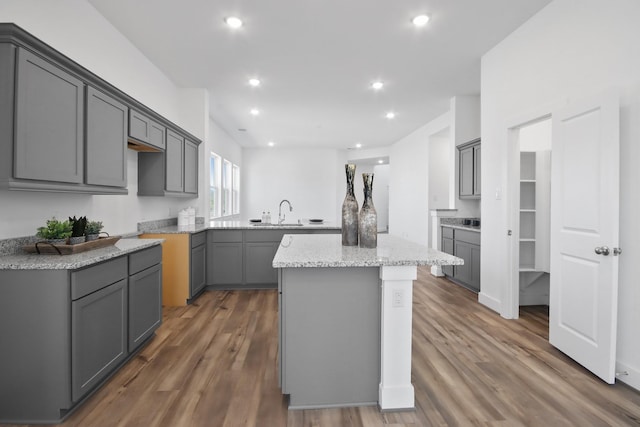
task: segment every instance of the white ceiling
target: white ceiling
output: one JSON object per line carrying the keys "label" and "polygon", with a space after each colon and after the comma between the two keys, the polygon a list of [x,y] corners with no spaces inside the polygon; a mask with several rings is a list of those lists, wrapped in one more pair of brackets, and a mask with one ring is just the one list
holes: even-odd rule
{"label": "white ceiling", "polygon": [[[272,140],[279,146],[350,148],[359,142],[366,148],[389,145],[448,110],[450,97],[457,95],[478,95],[480,91],[480,57],[547,4],[550,0],[134,0],[87,0],[180,87],[208,88],[212,118],[243,146],[265,146]],[[246,25],[233,31],[224,25],[224,17],[239,16]],[[423,12],[432,18],[425,28],[415,28],[409,21]],[[387,84],[380,92],[374,92],[368,85],[378,78]],[[263,81],[259,88],[251,88],[246,81],[255,75]],[[397,115],[394,120],[386,120],[384,114],[392,109]],[[257,107],[262,113],[255,118],[248,112]]]}

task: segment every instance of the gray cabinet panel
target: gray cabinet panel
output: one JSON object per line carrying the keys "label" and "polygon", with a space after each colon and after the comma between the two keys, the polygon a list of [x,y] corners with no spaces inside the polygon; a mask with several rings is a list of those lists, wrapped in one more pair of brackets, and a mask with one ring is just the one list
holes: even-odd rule
{"label": "gray cabinet panel", "polygon": [[[454,248],[453,239],[446,238],[442,238],[442,251],[448,254],[454,255]],[[450,265],[446,265],[448,266],[442,266],[442,270],[444,274],[449,276],[453,276],[454,272],[454,266]]]}
{"label": "gray cabinet panel", "polygon": [[76,271],[71,273],[71,298],[74,300],[96,291],[124,278],[127,276],[127,257],[120,257]]}
{"label": "gray cabinet panel", "polygon": [[129,323],[128,346],[129,352],[133,352],[148,338],[152,335],[156,329],[160,326],[162,318],[162,271],[160,263],[156,263],[154,266],[138,272],[129,277]]}
{"label": "gray cabinet panel", "polygon": [[467,243],[456,240],[454,242],[454,251],[456,256],[465,260],[465,263],[462,265],[455,266],[455,278],[458,280],[467,284],[471,281],[471,250],[473,245]]}
{"label": "gray cabinet panel", "polygon": [[206,244],[202,244],[191,249],[190,264],[190,298],[192,298],[200,292],[206,285],[207,280],[206,277],[206,265],[207,261],[206,252]]}
{"label": "gray cabinet panel", "polygon": [[211,279],[210,283],[213,285],[241,285],[243,282],[243,246],[242,242],[231,242],[227,243],[210,243],[209,260],[208,264],[211,269]]}
{"label": "gray cabinet panel", "polygon": [[155,246],[135,252],[129,255],[129,274],[132,275],[145,269],[162,262],[162,245],[155,245]]}
{"label": "gray cabinet panel", "polygon": [[184,146],[184,192],[187,193],[198,194],[198,145],[185,139]]}
{"label": "gray cabinet panel", "polygon": [[464,144],[458,147],[459,153],[459,197],[463,199],[479,199],[481,196],[481,149],[480,138]]}
{"label": "gray cabinet panel", "polygon": [[160,149],[164,150],[166,146],[166,128],[158,123],[151,121],[150,125],[149,144],[154,146]]}
{"label": "gray cabinet panel", "polygon": [[166,168],[165,187],[166,191],[173,192],[184,192],[184,138],[168,129],[167,133],[165,155]]}
{"label": "gray cabinet panel", "polygon": [[26,50],[19,47],[17,59],[16,121],[14,155],[14,174],[16,178],[78,184],[83,182],[84,144],[83,126],[84,108],[84,84],[79,80],[68,73]]}
{"label": "gray cabinet panel", "polygon": [[128,135],[133,138],[140,141],[145,142],[150,142],[151,122],[149,118],[142,114],[132,109],[129,109],[129,122]]}
{"label": "gray cabinet panel", "polygon": [[71,326],[72,346],[71,369],[72,399],[75,403],[80,399],[103,379],[127,357],[127,279],[120,281],[78,300],[72,302],[72,316]]}
{"label": "gray cabinet panel", "polygon": [[245,280],[247,284],[270,284],[277,283],[278,278],[277,269],[272,268],[272,263],[279,246],[279,242],[247,242],[245,245]]}
{"label": "gray cabinet panel", "polygon": [[120,187],[127,187],[127,106],[91,87],[87,87],[86,143],[86,184]]}

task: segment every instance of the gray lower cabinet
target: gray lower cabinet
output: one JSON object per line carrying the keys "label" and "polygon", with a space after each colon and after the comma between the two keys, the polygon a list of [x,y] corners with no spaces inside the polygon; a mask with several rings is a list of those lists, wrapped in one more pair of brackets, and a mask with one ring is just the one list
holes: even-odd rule
{"label": "gray lower cabinet", "polygon": [[80,404],[87,395],[98,387],[127,360],[146,338],[150,337],[161,321],[161,275],[159,269],[162,248],[156,246],[76,270],[0,270],[0,336],[3,342],[0,357],[0,423],[56,423]]}
{"label": "gray lower cabinet", "polygon": [[123,104],[88,85],[87,89],[86,124],[86,177],[85,181],[87,184],[118,187],[127,187],[127,181],[127,107]]}
{"label": "gray lower cabinet", "polygon": [[480,243],[480,233],[478,232],[459,229],[454,229],[450,227],[442,227],[442,251],[456,256],[464,260],[464,265],[443,267],[444,274],[454,281],[476,292],[480,290],[480,258],[481,254]]}
{"label": "gray lower cabinet", "polygon": [[341,229],[318,229],[314,230],[306,229],[221,229],[219,230],[209,230],[207,257],[207,285],[216,288],[275,288],[278,282],[277,269],[272,268],[272,262],[284,234],[339,234]]}
{"label": "gray lower cabinet", "polygon": [[129,321],[128,348],[129,352],[133,352],[152,335],[156,329],[160,326],[162,318],[162,250],[160,246],[155,246],[129,255]]}
{"label": "gray lower cabinet", "polygon": [[190,236],[191,251],[190,256],[190,299],[191,299],[198,295],[205,287],[207,282],[206,278],[207,250],[207,231],[203,231]]}

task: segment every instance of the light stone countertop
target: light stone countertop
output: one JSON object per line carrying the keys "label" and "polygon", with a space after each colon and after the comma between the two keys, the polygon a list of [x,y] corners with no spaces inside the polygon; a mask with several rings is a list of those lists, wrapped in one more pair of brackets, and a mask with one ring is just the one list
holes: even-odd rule
{"label": "light stone countertop", "polygon": [[441,227],[446,227],[456,229],[466,230],[479,233],[482,231],[481,230],[480,226],[476,226],[459,224],[441,224]]}
{"label": "light stone countertop", "polygon": [[341,227],[331,223],[327,222],[319,224],[312,224],[303,222],[303,225],[292,225],[288,224],[278,225],[273,224],[268,226],[260,225],[255,225],[247,221],[235,220],[237,221],[210,221],[209,224],[201,224],[182,226],[173,225],[161,227],[154,229],[146,230],[144,234],[192,234],[202,231],[224,229],[249,230],[271,230],[275,229],[280,230],[294,230],[298,229],[302,230],[321,229],[340,229]]}
{"label": "light stone countertop", "polygon": [[120,239],[115,245],[70,255],[51,255],[29,254],[16,254],[0,256],[0,270],[74,270],[117,257],[162,243],[163,239]]}
{"label": "light stone countertop", "polygon": [[289,235],[285,234],[272,263],[274,268],[334,267],[359,267],[429,265],[461,265],[465,262],[460,258],[393,236],[385,234],[379,234],[377,248],[370,249],[342,246],[341,234],[310,235],[306,234]]}

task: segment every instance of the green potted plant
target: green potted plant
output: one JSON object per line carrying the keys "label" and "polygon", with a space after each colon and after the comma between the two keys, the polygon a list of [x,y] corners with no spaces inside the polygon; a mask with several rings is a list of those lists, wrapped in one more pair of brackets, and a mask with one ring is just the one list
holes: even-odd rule
{"label": "green potted plant", "polygon": [[47,221],[46,226],[38,227],[36,236],[43,239],[52,244],[65,244],[67,239],[72,235],[72,224],[68,221],[60,221],[53,217]]}
{"label": "green potted plant", "polygon": [[69,217],[69,221],[72,226],[72,233],[68,243],[72,244],[76,244],[81,243],[85,241],[85,230],[87,222],[86,216],[82,216],[77,219],[74,215],[73,218]]}
{"label": "green potted plant", "polygon": [[103,227],[103,225],[101,221],[87,221],[85,229],[86,241],[90,241],[98,239],[100,233]]}

